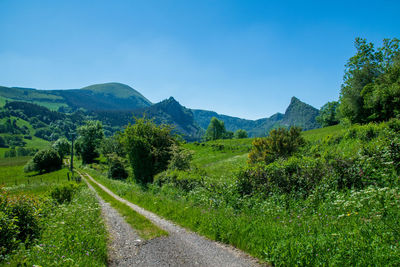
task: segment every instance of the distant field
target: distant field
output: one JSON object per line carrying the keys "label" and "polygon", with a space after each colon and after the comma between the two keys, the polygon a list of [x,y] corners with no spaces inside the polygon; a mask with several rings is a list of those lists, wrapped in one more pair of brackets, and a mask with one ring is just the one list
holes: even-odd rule
{"label": "distant field", "polygon": [[186,144],[185,147],[194,152],[192,164],[203,168],[211,179],[223,181],[227,179],[230,180],[237,168],[244,165],[247,159],[247,155],[252,143],[253,139],[249,138],[247,139],[240,139],[224,140],[212,141],[198,144],[194,143]]}
{"label": "distant field", "polygon": [[53,172],[40,175],[33,173],[24,173],[24,166],[31,157],[16,157],[12,158],[6,158],[0,159],[0,184],[5,186],[6,190],[11,193],[22,193],[20,192],[28,193],[41,194],[49,190],[49,188],[68,182],[67,175],[68,170],[64,168],[58,171]]}
{"label": "distant field", "polygon": [[0,96],[0,107],[2,107],[6,104],[6,100],[9,100],[7,98]]}

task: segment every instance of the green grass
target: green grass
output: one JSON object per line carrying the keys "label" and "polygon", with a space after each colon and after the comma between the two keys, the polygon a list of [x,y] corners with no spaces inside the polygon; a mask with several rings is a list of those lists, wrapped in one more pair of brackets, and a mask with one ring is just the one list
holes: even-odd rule
{"label": "green grass", "polygon": [[192,165],[200,167],[207,172],[207,176],[214,181],[221,181],[232,180],[232,177],[238,168],[246,164],[248,152],[251,146],[253,139],[246,139],[218,140],[199,144],[197,145],[194,143],[185,144],[185,148],[186,148],[194,152],[192,163]]}
{"label": "green grass", "polygon": [[43,106],[53,111],[59,111],[57,110],[61,107],[67,107],[69,106],[65,103],[54,102],[38,101],[32,101],[32,103],[42,106]]}
{"label": "green grass", "polygon": [[337,125],[321,128],[315,129],[307,131],[302,132],[303,137],[307,140],[310,141],[320,140],[324,138],[329,135],[333,135],[342,133],[345,129],[342,125],[339,124]]}
{"label": "green grass", "polygon": [[79,191],[70,204],[58,206],[49,214],[48,214],[44,223],[44,228],[39,239],[36,244],[28,249],[21,248],[13,257],[11,261],[12,266],[20,264],[23,266],[107,266],[107,234],[106,229],[101,217],[101,209],[92,191],[85,187]]}
{"label": "green grass", "polygon": [[88,178],[86,179],[101,197],[104,200],[109,203],[123,216],[127,223],[129,223],[132,227],[132,228],[136,230],[140,237],[146,240],[152,239],[158,237],[168,235],[168,233],[155,225],[145,217],[141,215],[125,204],[117,200],[106,192],[96,184]]}
{"label": "green grass", "polygon": [[68,182],[67,175],[68,171],[66,168],[56,171],[39,175],[40,174],[34,173],[25,173],[23,169],[25,164],[29,159],[31,157],[16,157],[14,158],[6,158],[0,159],[0,184],[4,185],[7,191],[13,194],[20,193],[36,194],[37,195],[41,194],[45,194],[48,190],[54,187]]}
{"label": "green grass", "polygon": [[46,266],[107,266],[107,233],[101,217],[101,210],[94,194],[83,183],[70,204],[57,205],[48,199],[52,190],[56,187],[71,183],[67,178],[67,169],[63,169],[49,173],[42,174],[28,173],[23,173],[23,167],[30,157],[0,158],[0,183],[9,194],[16,197],[27,194],[39,199],[43,203],[41,224],[42,228],[39,239],[25,246],[21,244],[20,248],[3,263],[9,262],[11,266],[31,266],[35,265]]}
{"label": "green grass", "polygon": [[0,107],[2,107],[6,104],[6,100],[8,100],[10,99],[0,96]]}
{"label": "green grass", "polygon": [[25,139],[27,149],[28,148],[33,148],[42,149],[48,147],[50,144],[50,142],[40,138],[33,136],[32,139],[33,140]]}

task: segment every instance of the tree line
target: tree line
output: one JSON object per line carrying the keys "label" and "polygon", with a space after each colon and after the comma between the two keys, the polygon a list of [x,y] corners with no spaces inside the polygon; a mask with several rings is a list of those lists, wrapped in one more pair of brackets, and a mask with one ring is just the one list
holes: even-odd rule
{"label": "tree line", "polygon": [[400,48],[399,46],[400,40],[396,38],[390,39],[384,39],[381,47],[375,48],[374,44],[362,38],[356,38],[355,42],[356,54],[348,60],[345,66],[345,72],[341,89],[339,100],[326,103],[321,109],[318,121],[322,126],[328,126],[336,124],[340,122],[358,123],[362,123],[386,121],[400,116]]}

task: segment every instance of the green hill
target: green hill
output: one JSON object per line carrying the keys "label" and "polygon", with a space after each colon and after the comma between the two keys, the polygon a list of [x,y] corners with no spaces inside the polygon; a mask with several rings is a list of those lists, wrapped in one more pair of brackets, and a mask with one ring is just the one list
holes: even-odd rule
{"label": "green hill", "polygon": [[122,98],[127,98],[134,97],[142,99],[145,104],[149,105],[153,104],[148,100],[141,94],[137,91],[131,87],[127,85],[119,83],[105,83],[103,84],[97,84],[85,87],[80,90],[86,90],[91,91],[95,93],[101,93],[99,94],[109,95],[114,97],[124,99]]}
{"label": "green hill", "polygon": [[27,88],[7,87],[0,87],[0,97],[2,98],[2,102],[6,100],[11,101],[23,101],[37,104],[53,110],[59,110],[63,112],[70,112],[79,108],[83,108],[90,111],[97,110],[133,110],[150,106],[152,103],[142,95],[134,89],[126,85],[118,83],[105,83],[93,85],[79,89],[57,90],[40,90]]}

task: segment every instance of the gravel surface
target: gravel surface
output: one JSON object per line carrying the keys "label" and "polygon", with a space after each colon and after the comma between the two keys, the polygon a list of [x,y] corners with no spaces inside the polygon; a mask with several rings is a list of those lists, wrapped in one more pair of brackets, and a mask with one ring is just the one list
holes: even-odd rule
{"label": "gravel surface", "polygon": [[111,206],[99,198],[100,203],[102,207],[102,212],[111,238],[109,246],[110,251],[109,256],[109,266],[222,266],[260,266],[256,260],[241,251],[230,246],[209,240],[170,222],[118,196],[86,174],[89,179],[100,186],[104,190],[118,200],[126,204],[139,213],[146,217],[159,227],[169,232],[168,236],[153,239],[146,241],[142,241],[137,234]]}

